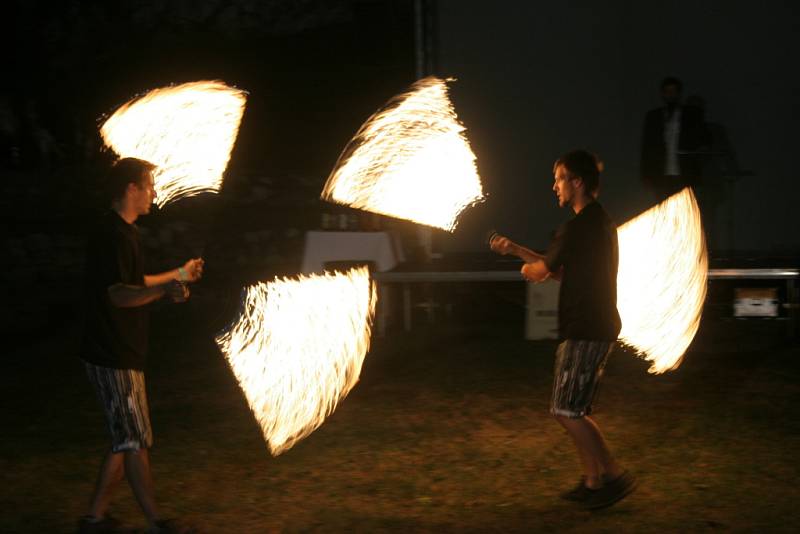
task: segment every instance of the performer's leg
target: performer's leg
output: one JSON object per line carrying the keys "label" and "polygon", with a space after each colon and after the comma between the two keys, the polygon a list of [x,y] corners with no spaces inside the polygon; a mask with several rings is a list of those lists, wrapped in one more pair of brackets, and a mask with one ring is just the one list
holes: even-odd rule
{"label": "performer's leg", "polygon": [[575,426],[569,424],[570,418],[562,416],[556,416],[556,419],[571,437],[575,446],[584,471],[585,481],[586,486],[593,489],[601,485],[599,466],[592,455],[590,450],[586,445],[573,430]]}
{"label": "performer's leg", "polygon": [[124,478],[123,453],[117,453],[109,452],[104,459],[98,477],[90,505],[88,515],[97,519],[102,519],[107,511],[111,496],[114,490],[118,485],[120,481]]}
{"label": "performer's leg", "polygon": [[125,451],[124,455],[125,461],[125,473],[131,488],[149,524],[150,528],[156,527],[156,522],[160,519],[155,501],[154,491],[154,487],[149,460],[149,454],[147,449]]}
{"label": "performer's leg", "polygon": [[587,487],[594,488],[602,486],[604,476],[609,479],[614,479],[621,475],[622,471],[612,456],[600,430],[596,423],[588,416],[578,418],[558,417],[559,421],[569,433],[575,443],[582,461],[586,470],[587,482]]}

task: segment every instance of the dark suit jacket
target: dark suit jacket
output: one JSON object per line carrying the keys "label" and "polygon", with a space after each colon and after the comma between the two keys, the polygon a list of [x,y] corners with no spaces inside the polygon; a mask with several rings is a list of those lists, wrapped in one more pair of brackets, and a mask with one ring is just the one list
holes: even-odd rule
{"label": "dark suit jacket", "polygon": [[[661,107],[648,112],[645,118],[642,137],[640,169],[642,179],[647,182],[664,175],[666,152],[664,140],[664,116],[665,108]],[[707,143],[708,137],[704,121],[703,112],[700,108],[684,105],[681,109],[681,120],[678,151],[695,151]],[[690,180],[696,179],[700,175],[701,159],[698,155],[688,154],[679,154],[679,162],[682,176]]]}

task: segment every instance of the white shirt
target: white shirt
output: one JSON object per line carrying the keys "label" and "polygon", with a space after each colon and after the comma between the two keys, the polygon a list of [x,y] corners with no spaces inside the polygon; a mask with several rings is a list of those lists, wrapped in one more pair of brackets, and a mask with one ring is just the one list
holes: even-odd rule
{"label": "white shirt", "polygon": [[681,122],[681,109],[677,107],[670,117],[667,117],[665,111],[664,134],[664,139],[666,151],[664,175],[669,176],[678,176],[681,174],[678,156],[678,150]]}

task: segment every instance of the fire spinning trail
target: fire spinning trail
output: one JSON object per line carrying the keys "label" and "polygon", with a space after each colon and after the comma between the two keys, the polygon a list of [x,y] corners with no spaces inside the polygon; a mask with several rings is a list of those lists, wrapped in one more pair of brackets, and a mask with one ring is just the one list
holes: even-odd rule
{"label": "fire spinning trail", "polygon": [[619,227],[618,309],[623,324],[619,340],[652,363],[649,372],[658,373],[676,369],[681,363],[683,356],[698,330],[707,288],[708,260],[699,207],[691,189],[686,188]]}
{"label": "fire spinning trail", "polygon": [[362,364],[370,343],[371,325],[376,303],[376,291],[374,283],[370,281],[368,269],[364,267],[340,272],[280,279],[247,287],[242,314],[229,329],[216,338],[216,342],[226,357],[261,428],[271,453],[277,456],[314,431],[336,407],[358,381]]}
{"label": "fire spinning trail", "polygon": [[417,81],[409,91],[394,98],[382,109],[369,118],[346,147],[325,185],[321,195],[321,199],[450,231],[456,227],[459,213],[483,199],[482,187],[475,164],[475,156],[464,133],[466,128],[460,123],[449,99],[447,81],[432,77]]}
{"label": "fire spinning trail", "polygon": [[101,127],[100,132],[104,142],[121,157],[136,157],[158,165],[154,178],[157,196],[156,203],[161,207],[172,201],[204,192],[218,192],[238,131],[245,106],[246,93],[217,81],[199,81],[152,91],[121,106]]}

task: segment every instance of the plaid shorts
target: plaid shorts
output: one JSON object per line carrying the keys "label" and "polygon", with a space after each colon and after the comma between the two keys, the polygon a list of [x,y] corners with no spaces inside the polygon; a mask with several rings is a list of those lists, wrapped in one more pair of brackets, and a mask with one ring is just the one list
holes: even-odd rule
{"label": "plaid shorts", "polygon": [[129,369],[120,369],[101,367],[84,361],[86,371],[104,411],[105,418],[112,438],[112,453],[151,448],[153,439],[143,371]]}
{"label": "plaid shorts", "polygon": [[573,418],[578,418],[591,414],[593,401],[596,395],[599,383],[606,361],[616,342],[602,341],[574,340],[568,339],[559,344],[556,353],[553,390],[550,410],[552,414]]}

